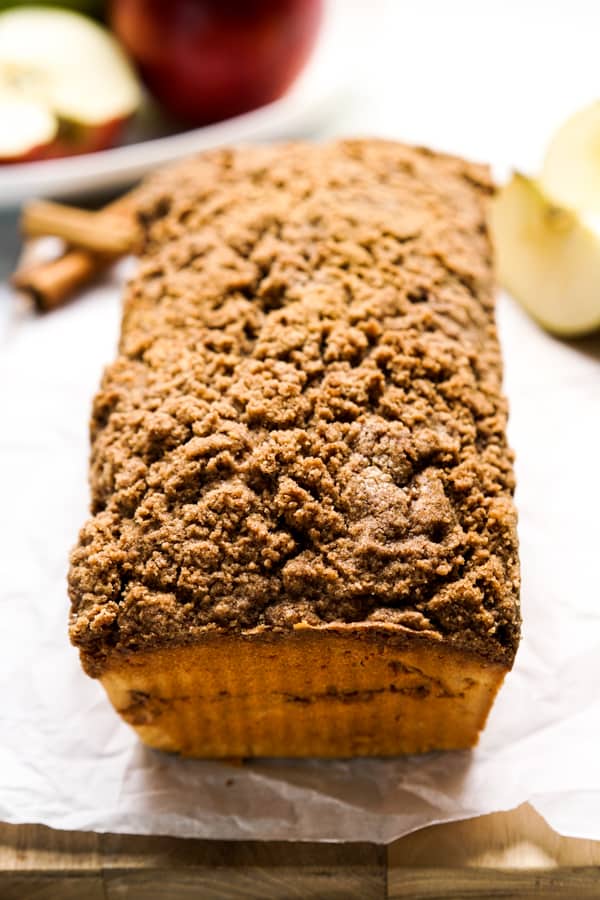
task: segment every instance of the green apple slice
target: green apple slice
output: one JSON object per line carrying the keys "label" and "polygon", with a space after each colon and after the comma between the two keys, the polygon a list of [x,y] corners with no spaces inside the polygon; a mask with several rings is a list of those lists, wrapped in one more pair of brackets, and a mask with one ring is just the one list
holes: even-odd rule
{"label": "green apple slice", "polygon": [[600,101],[581,110],[573,116],[560,128],[551,141],[543,163],[540,182],[544,191],[558,203],[574,209],[600,213]]}
{"label": "green apple slice", "polygon": [[538,183],[516,172],[493,200],[491,212],[491,228],[497,255],[498,274],[501,283],[544,328],[561,336],[578,336],[600,328],[600,222],[556,205],[543,191]]}
{"label": "green apple slice", "polygon": [[41,103],[24,98],[17,94],[6,92],[0,94],[0,161],[7,162],[34,156],[37,151],[51,144],[57,134],[58,124],[56,117]]}
{"label": "green apple slice", "polygon": [[110,123],[123,122],[134,113],[141,101],[138,81],[128,60],[116,40],[107,30],[81,15],[65,10],[32,6],[14,9],[0,14],[0,93],[19,94],[23,99],[44,106],[60,123],[65,123],[71,131],[77,126],[82,133],[104,128]]}

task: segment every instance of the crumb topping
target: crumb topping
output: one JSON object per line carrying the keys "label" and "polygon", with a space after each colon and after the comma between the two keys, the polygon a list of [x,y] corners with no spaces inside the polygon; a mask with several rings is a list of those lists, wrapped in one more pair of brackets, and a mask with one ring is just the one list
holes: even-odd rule
{"label": "crumb topping", "polygon": [[519,639],[518,568],[512,458],[505,436],[507,408],[501,392],[501,360],[494,319],[491,253],[485,222],[485,201],[492,188],[484,167],[385,141],[346,141],[325,145],[296,145],[216,151],[154,176],[140,191],[140,216],[147,242],[139,268],[126,290],[119,356],[107,369],[93,406],[91,475],[92,517],[83,528],[70,567],[71,635],[91,672],[99,672],[107,653],[192,640],[204,629],[289,628],[296,624],[374,622],[425,632],[510,664]]}

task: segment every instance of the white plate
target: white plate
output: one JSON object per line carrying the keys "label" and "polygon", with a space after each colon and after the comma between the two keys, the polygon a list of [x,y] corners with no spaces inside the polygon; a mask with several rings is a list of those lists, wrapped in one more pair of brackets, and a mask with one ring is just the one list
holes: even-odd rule
{"label": "white plate", "polygon": [[66,196],[120,187],[133,182],[154,167],[205,149],[224,144],[298,136],[316,130],[332,116],[348,83],[348,74],[351,70],[351,49],[355,42],[350,38],[356,34],[365,12],[360,13],[360,5],[341,0],[327,0],[324,24],[317,45],[308,66],[294,86],[282,99],[252,112],[209,126],[159,137],[149,135],[142,121],[137,128],[147,138],[135,142],[108,150],[74,157],[0,167],[0,209],[13,207],[33,196]]}

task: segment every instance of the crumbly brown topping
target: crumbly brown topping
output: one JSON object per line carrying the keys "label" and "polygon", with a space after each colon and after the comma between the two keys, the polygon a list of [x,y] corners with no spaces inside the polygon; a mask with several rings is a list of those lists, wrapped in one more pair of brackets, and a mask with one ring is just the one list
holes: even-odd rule
{"label": "crumbly brown topping", "polygon": [[373,621],[427,632],[510,664],[519,638],[518,569],[511,451],[505,445],[506,404],[501,394],[501,362],[494,320],[491,252],[485,222],[485,198],[492,189],[485,169],[451,157],[381,141],[345,141],[324,146],[296,145],[214,152],[155,176],[140,192],[147,246],[137,274],[127,288],[119,356],[106,371],[92,411],[92,517],[82,529],[70,570],[71,632],[89,670],[97,674],[108,652],[190,641],[208,626],[230,629]]}

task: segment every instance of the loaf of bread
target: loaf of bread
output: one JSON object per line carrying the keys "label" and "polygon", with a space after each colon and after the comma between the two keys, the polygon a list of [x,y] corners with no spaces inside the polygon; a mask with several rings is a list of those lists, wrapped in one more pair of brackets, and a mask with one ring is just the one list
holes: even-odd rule
{"label": "loaf of bread", "polygon": [[118,711],[152,747],[203,757],[391,755],[474,745],[519,641],[519,582],[512,456],[506,441],[506,403],[501,392],[501,359],[494,319],[492,253],[486,227],[486,201],[492,190],[487,169],[451,157],[390,142],[354,139],[325,145],[297,144],[215,151],[155,175],[139,190],[139,217],[146,243],[136,275],[127,287],[118,357],[107,369],[93,407],[91,472],[92,516],[82,529],[70,568],[71,634],[87,673],[100,679]]}

